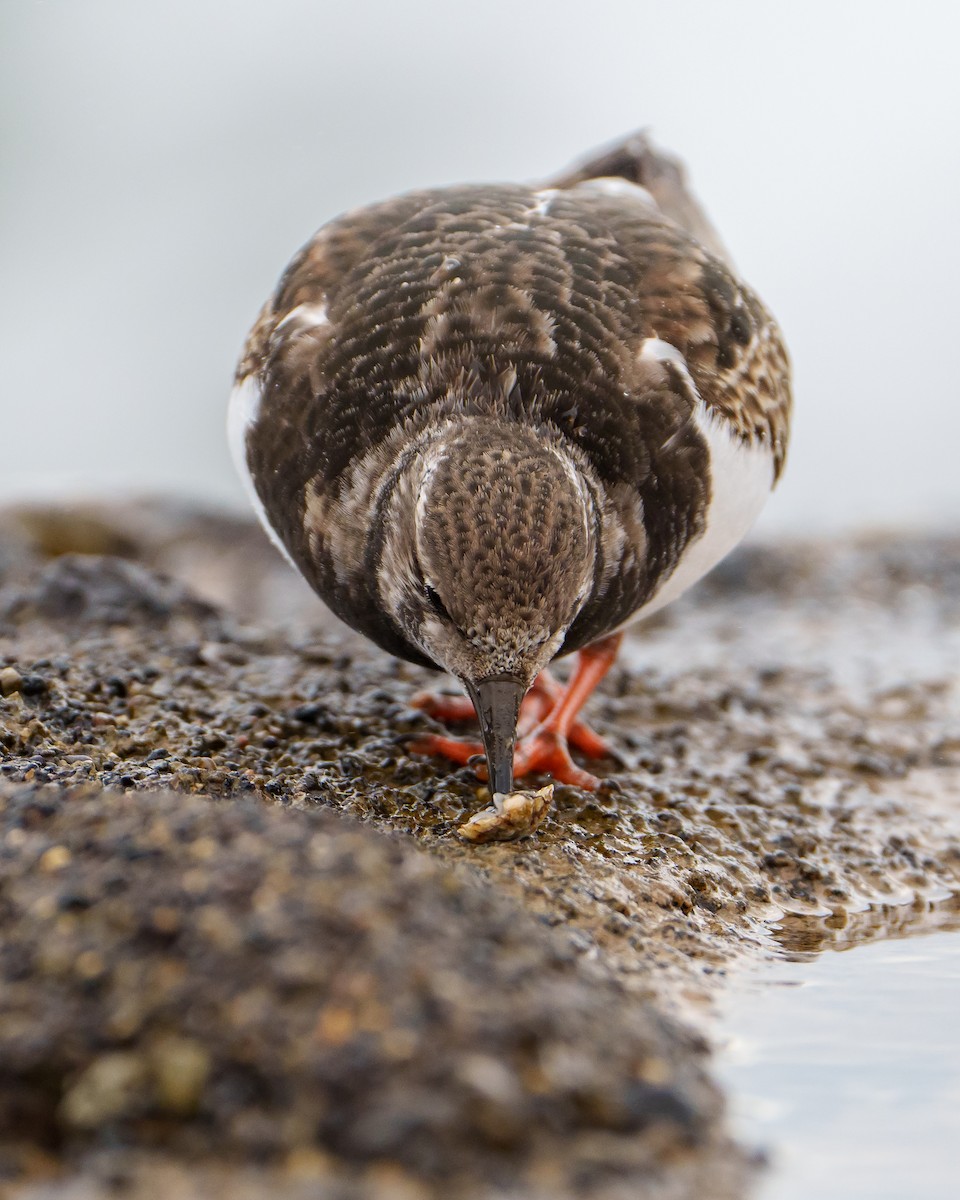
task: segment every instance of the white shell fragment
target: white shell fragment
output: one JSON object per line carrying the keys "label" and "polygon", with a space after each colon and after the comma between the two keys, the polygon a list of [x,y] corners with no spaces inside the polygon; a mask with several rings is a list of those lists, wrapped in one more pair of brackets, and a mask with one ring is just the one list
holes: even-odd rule
{"label": "white shell fragment", "polygon": [[478,844],[494,841],[507,841],[516,840],[533,834],[542,822],[551,806],[554,788],[551,783],[536,791],[518,791],[507,794],[493,793],[493,806],[474,815],[458,829],[460,836],[466,840]]}

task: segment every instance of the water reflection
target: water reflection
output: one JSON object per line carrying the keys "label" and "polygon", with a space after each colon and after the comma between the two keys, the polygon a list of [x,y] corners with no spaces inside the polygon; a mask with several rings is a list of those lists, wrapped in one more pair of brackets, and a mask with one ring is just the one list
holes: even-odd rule
{"label": "water reflection", "polygon": [[[772,1164],[757,1189],[760,1200],[957,1200],[960,1171],[960,927],[954,904],[931,914],[934,931],[925,935],[858,946],[849,952],[815,957],[790,934],[791,957],[736,979],[723,1000],[717,1066],[720,1081],[730,1095],[736,1129],[743,1141],[766,1148]],[[876,927],[889,937],[890,924]]]}
{"label": "water reflection", "polygon": [[888,941],[954,929],[960,931],[960,897],[945,893],[939,903],[918,899],[914,903],[873,905],[860,911],[838,912],[822,920],[812,920],[806,916],[786,914],[771,931],[775,943],[782,949],[784,958],[796,961],[810,961],[826,950],[845,951],[869,942]]}

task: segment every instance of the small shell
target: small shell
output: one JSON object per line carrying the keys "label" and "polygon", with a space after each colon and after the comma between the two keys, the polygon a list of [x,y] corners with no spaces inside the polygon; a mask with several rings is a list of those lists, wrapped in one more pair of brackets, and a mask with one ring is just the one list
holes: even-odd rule
{"label": "small shell", "polygon": [[533,834],[542,822],[552,802],[554,789],[551,783],[536,791],[519,791],[507,794],[495,793],[493,797],[494,806],[480,811],[458,828],[458,832],[465,840],[478,844],[494,841],[506,841],[515,840]]}

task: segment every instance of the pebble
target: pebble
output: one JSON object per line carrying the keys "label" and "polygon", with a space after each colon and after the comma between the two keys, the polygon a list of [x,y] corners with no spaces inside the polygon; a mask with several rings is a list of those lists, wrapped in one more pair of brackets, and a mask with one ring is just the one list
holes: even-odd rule
{"label": "pebble", "polygon": [[22,677],[19,687],[24,696],[35,697],[44,695],[50,690],[50,685],[46,678],[38,674],[29,674]]}
{"label": "pebble", "polygon": [[106,969],[106,964],[101,954],[94,950],[88,950],[81,953],[78,957],[75,964],[75,971],[78,977],[85,980],[97,979],[103,975]]}
{"label": "pebble", "polygon": [[152,1047],[150,1055],[150,1065],[158,1103],[165,1110],[173,1114],[184,1116],[194,1113],[198,1108],[211,1068],[211,1056],[208,1050],[194,1039],[173,1035],[163,1038]]}
{"label": "pebble", "polygon": [[72,855],[69,849],[61,844],[50,848],[41,855],[39,862],[40,869],[45,872],[55,872],[61,870],[70,863]]}
{"label": "pebble", "polygon": [[5,696],[11,695],[19,691],[23,682],[23,678],[17,669],[13,667],[5,667],[0,672],[0,692]]}
{"label": "pebble", "polygon": [[128,1115],[143,1104],[148,1083],[147,1063],[136,1053],[114,1052],[105,1054],[93,1060],[66,1091],[60,1109],[61,1116],[67,1125],[80,1129],[94,1129],[108,1121]]}

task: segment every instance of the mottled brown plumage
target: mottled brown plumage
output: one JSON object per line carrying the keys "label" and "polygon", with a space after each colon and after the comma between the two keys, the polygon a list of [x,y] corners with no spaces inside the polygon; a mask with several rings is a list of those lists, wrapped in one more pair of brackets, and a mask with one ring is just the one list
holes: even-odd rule
{"label": "mottled brown plumage", "polygon": [[678,166],[633,138],[544,189],[512,185],[462,186],[407,194],[336,219],[294,258],[254,326],[238,370],[238,451],[270,528],[304,576],[337,614],[393,653],[450,670],[472,691],[485,679],[509,677],[524,689],[555,654],[589,645],[694,576],[724,539],[709,530],[715,516],[738,538],[754,499],[742,504],[716,471],[743,470],[753,490],[769,488],[783,468],[790,408],[787,359],[776,324],[723,260],[719,241],[683,185]]}

